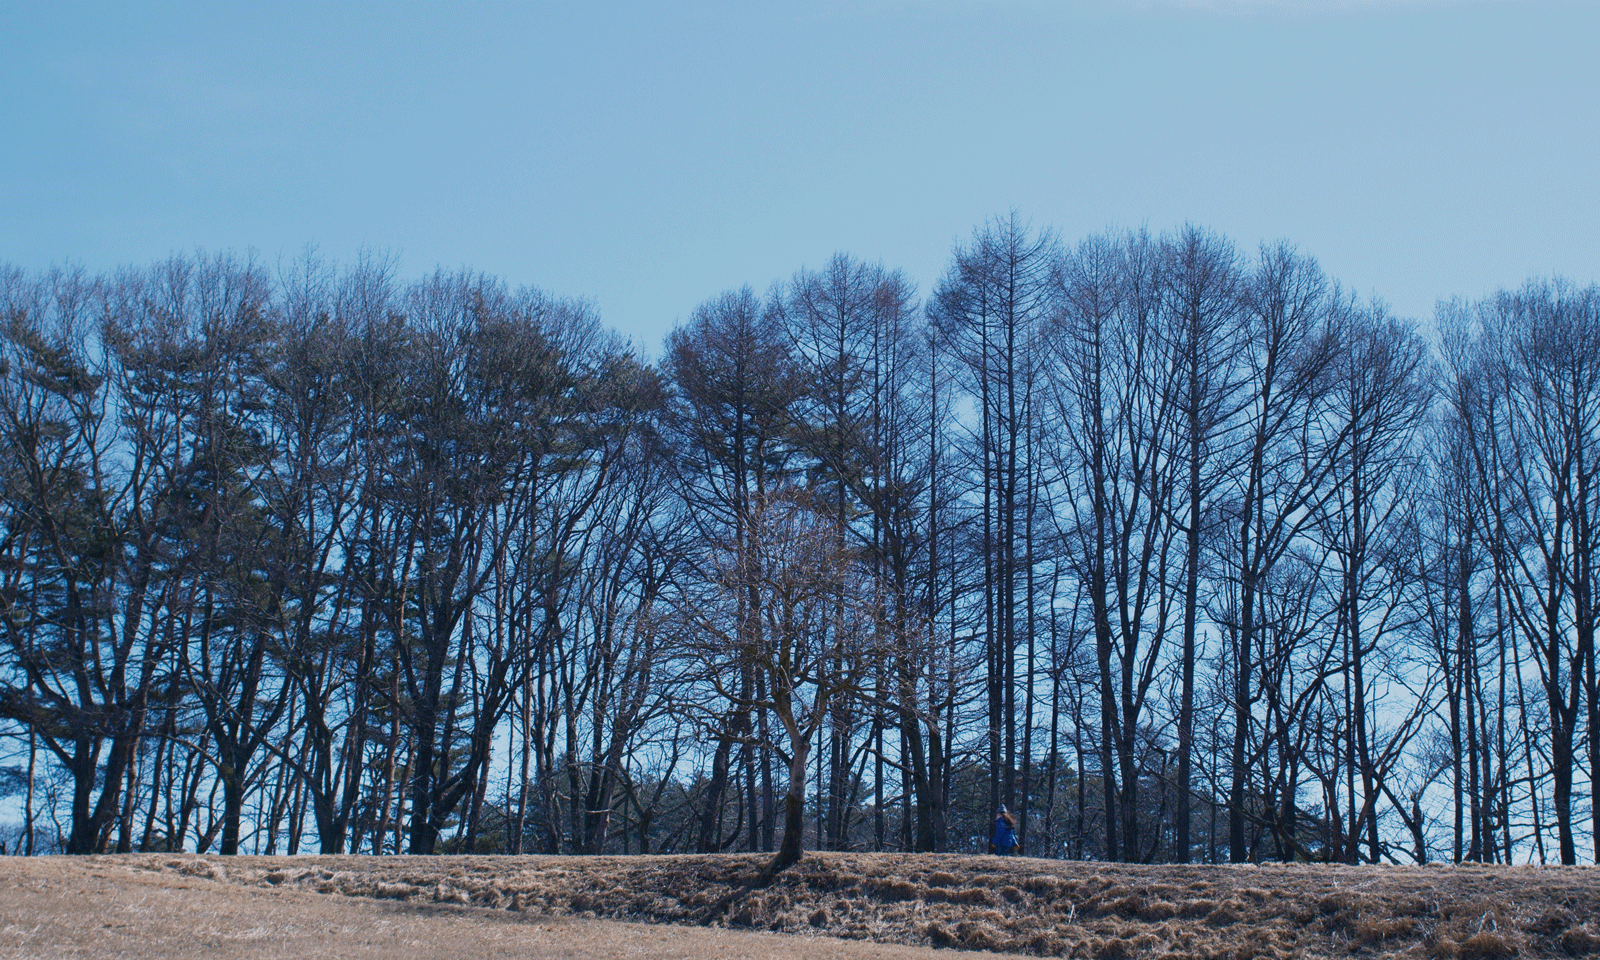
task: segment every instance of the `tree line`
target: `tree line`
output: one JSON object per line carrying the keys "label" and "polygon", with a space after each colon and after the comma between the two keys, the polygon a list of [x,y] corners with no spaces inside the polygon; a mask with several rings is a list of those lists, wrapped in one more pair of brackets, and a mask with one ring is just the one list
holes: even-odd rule
{"label": "tree line", "polygon": [[278,853],[771,851],[781,868],[803,849],[979,850],[998,805],[1014,810],[1027,854],[1133,862],[1600,860],[1600,683],[1595,646],[1600,561],[1600,290],[1547,279],[1475,301],[1442,301],[1426,330],[1342,288],[1287,242],[1246,253],[1207,228],[1104,233],[1070,244],[1011,215],[977,228],[925,298],[900,272],[840,254],[759,294],[747,286],[711,297],[668,334],[657,361],[604,327],[592,306],[461,270],[403,283],[383,257],[270,265],[228,254],[177,256],[142,270],[0,270],[0,796],[18,853],[171,850]]}

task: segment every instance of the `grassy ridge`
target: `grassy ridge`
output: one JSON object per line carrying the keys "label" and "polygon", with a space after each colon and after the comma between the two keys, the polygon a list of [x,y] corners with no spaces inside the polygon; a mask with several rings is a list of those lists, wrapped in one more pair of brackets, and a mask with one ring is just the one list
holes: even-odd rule
{"label": "grassy ridge", "polygon": [[458,903],[537,916],[569,914],[639,921],[757,929],[915,945],[1117,960],[1139,957],[1205,960],[1406,954],[1443,960],[1600,955],[1600,875],[1577,867],[1136,866],[956,855],[810,854],[800,864],[765,883],[760,856],[558,857],[362,857],[232,858],[160,855],[103,858],[135,869],[204,876],[236,883],[413,902]]}

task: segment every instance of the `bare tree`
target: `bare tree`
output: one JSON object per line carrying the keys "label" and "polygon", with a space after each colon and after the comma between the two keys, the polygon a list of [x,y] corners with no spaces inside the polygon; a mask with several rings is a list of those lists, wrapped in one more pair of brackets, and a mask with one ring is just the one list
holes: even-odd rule
{"label": "bare tree", "polygon": [[1264,687],[1259,674],[1266,659],[1265,630],[1272,625],[1269,603],[1276,586],[1291,587],[1299,581],[1274,569],[1287,558],[1332,493],[1339,437],[1316,433],[1326,408],[1328,375],[1340,342],[1330,323],[1326,283],[1316,263],[1282,244],[1263,247],[1247,293],[1249,402],[1243,411],[1239,452],[1227,471],[1230,480],[1219,501],[1219,566],[1226,585],[1213,616],[1221,624],[1228,648],[1232,721],[1227,807],[1229,859],[1242,863],[1252,855],[1246,831],[1249,770],[1268,745],[1257,736],[1255,708]]}
{"label": "bare tree", "polygon": [[[1055,310],[1056,287],[1050,277],[1058,257],[1058,243],[1052,232],[1035,233],[1013,213],[976,231],[969,246],[956,248],[953,267],[935,289],[928,316],[962,372],[962,384],[978,407],[969,442],[978,523],[976,553],[982,572],[982,628],[987,697],[989,806],[1020,807],[1018,774],[1032,737],[1032,716],[1018,717],[1018,652],[1027,652],[1022,680],[1029,678],[1037,633],[1029,584],[1034,562],[1031,520],[1038,506],[1037,470],[1040,370],[1045,351],[1041,348],[1043,327]],[[1026,808],[1019,827],[1026,843]],[[1025,715],[1032,702],[1022,690]]]}
{"label": "bare tree", "polygon": [[1242,343],[1242,272],[1232,246],[1224,238],[1193,226],[1186,226],[1162,244],[1165,260],[1161,274],[1168,320],[1156,332],[1163,362],[1160,371],[1176,407],[1169,454],[1183,471],[1173,486],[1169,519],[1184,536],[1182,620],[1174,856],[1176,862],[1189,862],[1192,855],[1193,764],[1197,661],[1200,655],[1202,544],[1210,540],[1208,523],[1229,455],[1229,432],[1243,408],[1245,383],[1238,360]]}
{"label": "bare tree", "polygon": [[1572,820],[1572,795],[1580,711],[1587,707],[1584,724],[1591,732],[1591,779],[1600,766],[1600,748],[1592,742],[1600,721],[1596,695],[1595,634],[1600,576],[1600,435],[1600,364],[1592,345],[1600,340],[1600,293],[1555,282],[1529,285],[1517,293],[1503,293],[1478,307],[1496,389],[1503,402],[1496,417],[1486,423],[1504,452],[1499,461],[1509,498],[1505,519],[1508,614],[1526,641],[1538,668],[1550,722],[1550,766],[1560,859],[1565,864],[1576,863],[1576,840]]}
{"label": "bare tree", "polygon": [[[716,561],[717,582],[686,609],[694,628],[706,638],[697,647],[704,662],[704,676],[722,697],[744,710],[768,709],[777,719],[784,737],[767,742],[787,766],[783,838],[768,872],[779,872],[801,859],[809,752],[837,699],[859,696],[871,665],[882,652],[872,646],[878,639],[875,589],[857,551],[842,547],[836,530],[811,493],[789,486],[754,501],[747,522],[747,548],[724,549]],[[763,596],[762,633],[752,641],[737,630],[738,617],[732,615],[751,591]],[[748,667],[764,681],[750,687],[739,682],[737,667]]]}
{"label": "bare tree", "polygon": [[[753,508],[786,482],[794,466],[790,408],[799,392],[788,337],[749,287],[723,295],[698,307],[687,325],[668,336],[666,370],[678,393],[667,424],[679,453],[676,472],[703,550],[728,542],[750,553],[752,564],[760,557],[750,524]],[[737,840],[737,832],[724,839],[722,817],[733,746],[755,743],[757,728],[767,719],[727,700],[723,709],[708,714],[687,703],[708,725],[716,744],[704,793],[698,843],[700,852],[714,852]],[[765,599],[759,578],[747,579],[739,603],[730,613],[738,623],[735,631],[750,647],[762,642]],[[731,685],[743,700],[756,699],[756,677],[748,657],[736,660],[742,671],[737,683]],[[755,817],[754,757],[747,751],[745,807]],[[713,564],[702,556],[697,578],[712,579]],[[771,774],[763,767],[764,786]]]}
{"label": "bare tree", "polygon": [[1178,458],[1162,455],[1178,411],[1173,393],[1154,369],[1158,330],[1164,325],[1157,245],[1146,234],[1089,239],[1063,261],[1063,309],[1057,335],[1056,391],[1052,396],[1060,423],[1061,446],[1055,453],[1062,491],[1058,523],[1064,524],[1063,541],[1092,612],[1101,709],[1101,764],[1107,814],[1107,857],[1142,861],[1155,855],[1155,846],[1145,849],[1140,830],[1140,785],[1149,699],[1162,665],[1163,648],[1174,612],[1174,528],[1161,508],[1171,500]]}
{"label": "bare tree", "polygon": [[[6,468],[4,636],[6,677],[0,692],[0,712],[34,730],[38,743],[66,769],[72,783],[67,853],[96,853],[121,806],[122,790],[143,726],[146,707],[159,688],[159,674],[171,668],[168,645],[146,631],[142,598],[120,591],[129,552],[137,564],[142,554],[120,549],[130,499],[141,506],[142,486],[113,470],[118,414],[104,354],[92,348],[98,286],[80,271],[54,271],[36,280],[5,272],[4,330],[0,345],[0,436]],[[131,470],[149,469],[149,459],[136,449]]]}
{"label": "bare tree", "polygon": [[[904,373],[899,376],[883,361],[909,358],[907,321],[912,312],[912,289],[901,275],[839,254],[821,272],[799,271],[776,304],[794,342],[799,382],[807,386],[798,395],[788,424],[796,445],[817,465],[810,472],[808,488],[829,502],[839,547],[859,542],[878,563],[879,578],[896,586],[895,606],[903,617],[909,612],[909,562],[914,550],[904,540],[915,532],[897,520],[896,509],[916,493],[891,482],[890,470],[906,478],[901,423],[891,416],[907,401]],[[821,846],[840,849],[848,843],[856,779],[852,775],[858,719],[849,700],[838,699],[828,727],[826,810]],[[875,833],[881,838],[883,826],[884,749],[885,715],[874,709],[865,747],[877,757]],[[841,584],[837,603],[846,603]]]}
{"label": "bare tree", "polygon": [[[1384,792],[1379,757],[1399,758],[1399,744],[1383,742],[1377,712],[1379,685],[1405,688],[1413,681],[1402,656],[1414,623],[1411,613],[1420,563],[1413,509],[1420,478],[1415,439],[1431,399],[1427,347],[1410,328],[1390,318],[1379,303],[1364,309],[1350,305],[1343,325],[1341,354],[1330,372],[1331,403],[1325,424],[1342,439],[1338,450],[1339,476],[1321,519],[1320,538],[1331,553],[1340,573],[1334,635],[1345,701],[1342,712],[1348,720],[1345,755],[1351,778],[1360,777],[1360,794],[1349,793],[1351,860],[1364,826],[1369,861],[1379,857],[1378,804]],[[1404,709],[1411,715],[1392,729],[1390,736],[1409,736],[1429,702],[1427,696],[1414,696]]]}

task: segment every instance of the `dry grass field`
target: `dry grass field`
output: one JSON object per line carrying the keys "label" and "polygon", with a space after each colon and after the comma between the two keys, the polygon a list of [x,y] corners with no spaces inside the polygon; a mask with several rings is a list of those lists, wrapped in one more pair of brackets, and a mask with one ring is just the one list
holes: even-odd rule
{"label": "dry grass field", "polygon": [[761,878],[759,857],[365,857],[229,858],[152,854],[93,858],[0,859],[0,957],[231,958],[301,956],[402,959],[429,957],[926,957],[953,949],[1121,960],[1136,958],[1233,960],[1403,955],[1441,960],[1600,955],[1600,874],[1581,868],[1246,866],[1130,866],[955,855],[815,854],[769,883]]}

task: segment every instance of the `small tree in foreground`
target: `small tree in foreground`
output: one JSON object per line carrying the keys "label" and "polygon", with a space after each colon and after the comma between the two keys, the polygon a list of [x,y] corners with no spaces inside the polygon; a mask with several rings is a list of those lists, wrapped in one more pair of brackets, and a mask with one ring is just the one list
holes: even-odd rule
{"label": "small tree in foreground", "polygon": [[[826,515],[816,510],[808,490],[787,488],[755,500],[750,507],[744,542],[729,546],[717,559],[711,591],[691,612],[695,630],[703,639],[697,647],[711,685],[738,709],[770,712],[779,722],[783,737],[761,745],[774,751],[788,768],[783,838],[767,873],[774,874],[801,860],[807,765],[815,738],[840,699],[860,695],[862,679],[877,660],[873,614],[876,592],[864,568]],[[737,681],[748,671],[756,681],[748,686]]]}

